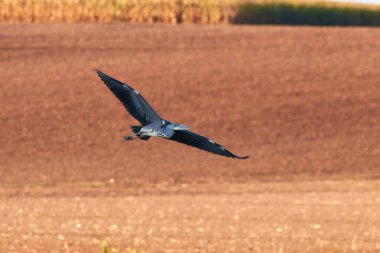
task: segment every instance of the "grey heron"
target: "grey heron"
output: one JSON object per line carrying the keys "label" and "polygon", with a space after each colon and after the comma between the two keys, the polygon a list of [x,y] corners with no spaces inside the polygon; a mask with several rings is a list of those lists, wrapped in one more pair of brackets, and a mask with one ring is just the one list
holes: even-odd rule
{"label": "grey heron", "polygon": [[98,70],[95,70],[98,75],[115,96],[116,96],[126,109],[134,118],[140,122],[141,126],[131,126],[132,135],[123,137],[126,142],[137,138],[146,141],[151,137],[160,137],[188,145],[222,156],[240,159],[245,159],[249,156],[238,156],[232,153],[222,146],[212,140],[192,132],[188,131],[189,127],[177,123],[173,123],[160,117],[139,92],[127,84],[119,81],[109,76]]}

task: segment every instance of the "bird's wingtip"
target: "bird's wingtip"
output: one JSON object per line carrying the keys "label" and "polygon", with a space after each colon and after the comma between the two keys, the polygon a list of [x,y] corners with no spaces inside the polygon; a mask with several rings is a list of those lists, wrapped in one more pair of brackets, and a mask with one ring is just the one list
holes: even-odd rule
{"label": "bird's wingtip", "polygon": [[93,69],[93,71],[94,71],[99,75],[103,74],[103,72],[98,69]]}
{"label": "bird's wingtip", "polygon": [[109,76],[100,70],[98,69],[93,69],[96,73],[103,81],[107,78],[111,78]]}
{"label": "bird's wingtip", "polygon": [[250,157],[251,156],[244,156],[242,157],[238,156],[235,158],[240,159],[246,159]]}

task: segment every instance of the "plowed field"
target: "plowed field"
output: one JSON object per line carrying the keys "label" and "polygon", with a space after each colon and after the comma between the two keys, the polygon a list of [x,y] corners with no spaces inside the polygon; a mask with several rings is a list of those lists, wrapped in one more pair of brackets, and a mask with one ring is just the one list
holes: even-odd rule
{"label": "plowed field", "polygon": [[[364,28],[330,28],[247,26],[137,25],[114,23],[110,24],[36,24],[0,25],[0,216],[0,252],[93,252],[100,251],[100,240],[109,239],[122,248],[129,246],[149,252],[349,252],[357,250],[364,252],[380,252],[379,174],[380,157],[380,30]],[[94,73],[95,68],[129,84],[141,92],[163,118],[192,127],[193,131],[209,137],[239,155],[251,155],[249,159],[241,161],[217,156],[181,144],[153,138],[147,142],[139,141],[123,142],[121,137],[130,133],[129,126],[137,124]]]}

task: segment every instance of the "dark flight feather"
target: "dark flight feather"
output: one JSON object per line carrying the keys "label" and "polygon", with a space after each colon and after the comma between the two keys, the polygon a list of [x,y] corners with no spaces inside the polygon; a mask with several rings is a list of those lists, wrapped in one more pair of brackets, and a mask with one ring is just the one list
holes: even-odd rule
{"label": "dark flight feather", "polygon": [[119,100],[124,106],[130,114],[144,126],[151,123],[155,121],[159,121],[162,119],[158,115],[148,103],[140,94],[139,92],[134,89],[130,86],[115,79],[109,76],[98,70],[95,70],[101,79]]}
{"label": "dark flight feather", "polygon": [[232,153],[219,144],[214,142],[207,138],[187,130],[178,130],[174,132],[173,136],[168,140],[172,140],[181,143],[207,151],[216,154],[223,156],[240,159],[245,159],[249,157],[249,156],[240,157]]}

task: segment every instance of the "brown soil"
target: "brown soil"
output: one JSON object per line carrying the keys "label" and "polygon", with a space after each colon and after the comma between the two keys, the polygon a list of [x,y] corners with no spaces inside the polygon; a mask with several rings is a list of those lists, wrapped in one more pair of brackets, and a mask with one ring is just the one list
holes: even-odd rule
{"label": "brown soil", "polygon": [[[213,186],[219,187],[218,194],[208,189],[207,193],[190,194],[183,185],[183,192],[172,194],[150,194],[138,195],[118,194],[114,196],[94,195],[67,196],[60,194],[25,196],[19,195],[0,199],[0,244],[1,252],[13,253],[22,252],[101,252],[101,240],[108,240],[119,249],[131,248],[150,252],[259,252],[267,253],[278,252],[318,253],[337,252],[380,252],[380,181],[351,181],[337,181],[285,183],[222,184]],[[110,187],[108,193],[121,193],[118,189]],[[77,189],[70,189],[73,194]]]}
{"label": "brown soil", "polygon": [[[380,65],[380,30],[363,28],[320,28],[296,27],[127,25],[129,24],[25,24],[0,26],[0,141],[0,215],[6,219],[0,219],[0,252],[59,252],[66,251],[95,252],[101,239],[109,238],[118,246],[132,246],[151,252],[232,252],[302,252],[306,249],[317,252],[379,251],[379,217],[378,181],[362,181],[379,176],[380,154],[380,96],[379,87]],[[96,67],[138,89],[163,118],[190,126],[194,131],[209,137],[240,155],[251,155],[250,159],[242,161],[221,157],[179,144],[159,139],[124,143],[122,138],[136,122],[124,109],[93,72]],[[344,179],[331,184],[325,178]],[[266,180],[270,182],[257,185],[257,180]],[[303,182],[299,181],[323,179],[319,182]]]}

